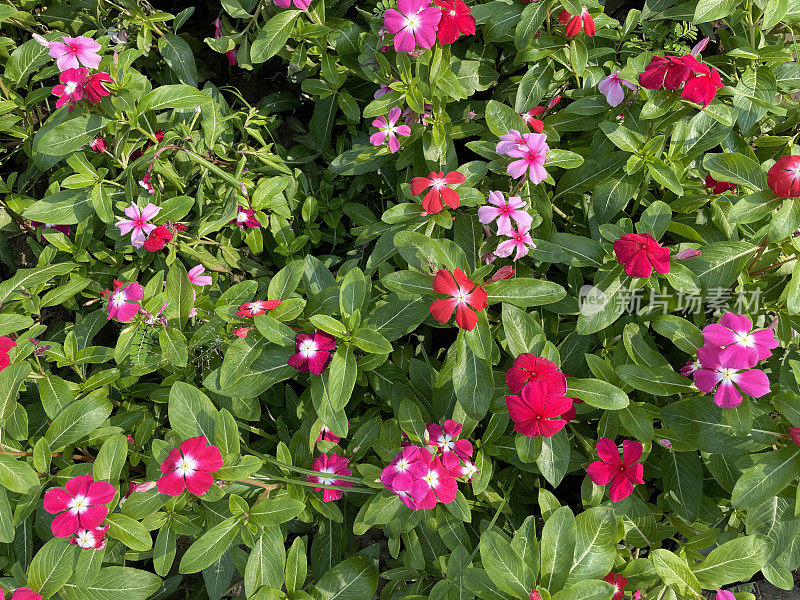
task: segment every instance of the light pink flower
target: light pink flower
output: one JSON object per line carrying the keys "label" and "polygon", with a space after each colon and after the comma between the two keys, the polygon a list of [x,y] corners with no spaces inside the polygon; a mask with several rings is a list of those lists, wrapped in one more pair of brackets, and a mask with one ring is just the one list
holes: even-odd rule
{"label": "light pink flower", "polygon": [[690,54],[695,57],[703,51],[706,47],[709,41],[709,36],[702,39],[691,49]]}
{"label": "light pink flower", "polygon": [[395,105],[389,112],[387,117],[381,116],[373,120],[372,125],[380,130],[370,136],[370,143],[375,146],[379,146],[388,140],[388,147],[393,154],[398,151],[400,146],[397,136],[408,136],[412,133],[409,125],[396,125],[396,124],[402,113],[401,109]]}
{"label": "light pink flower", "polygon": [[384,25],[388,33],[394,34],[394,47],[397,52],[411,53],[417,44],[422,48],[430,48],[436,43],[436,30],[442,15],[440,8],[430,6],[430,0],[398,0],[398,9],[388,9],[384,15]]}
{"label": "light pink flower", "polygon": [[213,483],[212,474],[222,467],[223,461],[220,450],[217,446],[208,444],[205,436],[201,435],[187,440],[181,443],[180,448],[173,448],[160,468],[162,475],[157,482],[157,487],[160,493],[171,496],[179,496],[185,488],[192,494],[200,496],[205,494],[210,488]]}
{"label": "light pink flower", "polygon": [[[333,485],[343,487],[352,487],[352,482],[335,479],[337,475],[352,476],[352,470],[347,467],[349,460],[344,457],[334,453],[329,456],[322,452],[319,457],[312,463],[312,470],[326,474],[325,476],[307,475],[307,482],[318,483],[324,485]],[[344,491],[325,488],[314,487],[315,491],[323,490],[323,501],[326,502],[338,500],[342,497]]]}
{"label": "light pink flower", "polygon": [[513,251],[516,250],[514,261],[518,260],[528,254],[530,248],[536,247],[531,237],[528,229],[521,228],[517,231],[513,231],[510,235],[510,239],[500,243],[494,253],[496,255],[500,257],[509,257]]}
{"label": "light pink flower", "polygon": [[212,284],[212,278],[209,276],[205,276],[201,274],[205,271],[205,267],[202,265],[197,265],[189,270],[187,274],[190,282],[191,283],[198,286],[206,286]]}
{"label": "light pink flower", "polygon": [[145,208],[140,210],[136,204],[133,203],[123,211],[129,219],[119,221],[115,224],[120,230],[121,235],[131,234],[131,242],[133,246],[138,248],[143,247],[144,243],[151,231],[155,229],[156,225],[147,222],[156,217],[162,208],[149,202]]}
{"label": "light pink flower", "polygon": [[48,42],[39,36],[34,38],[41,44],[49,48],[49,55],[56,60],[56,64],[61,71],[78,68],[81,64],[90,69],[96,69],[102,60],[98,53],[102,46],[94,40],[85,36],[73,37],[62,36],[63,42],[56,41]]}
{"label": "light pink flower", "polygon": [[93,529],[81,529],[76,532],[75,537],[69,538],[69,543],[77,546],[83,549],[100,549],[104,548],[106,544],[105,535],[111,525],[105,525],[104,527],[100,527]]}
{"label": "light pink flower", "polygon": [[523,135],[524,140],[524,144],[512,149],[507,152],[508,156],[519,159],[511,163],[508,167],[507,172],[515,179],[522,177],[528,172],[529,180],[535,184],[539,183],[545,179],[547,175],[544,165],[549,148],[546,142],[547,134],[540,134],[532,133]]}
{"label": "light pink flower", "polygon": [[632,90],[638,89],[636,85],[620,77],[619,71],[616,71],[601,81],[598,85],[598,89],[606,98],[610,106],[615,107],[624,101],[625,91],[623,85]]}
{"label": "light pink flower", "polygon": [[88,70],[84,68],[74,68],[63,71],[59,77],[60,84],[54,86],[51,93],[59,98],[56,103],[56,108],[59,108],[68,103],[73,104],[81,100],[84,93],[84,86],[87,80]]}
{"label": "light pink flower", "polygon": [[752,322],[744,315],[726,313],[720,320],[719,324],[708,324],[703,330],[705,345],[711,347],[719,348],[719,361],[730,368],[739,369],[754,367],[758,362],[771,356],[771,350],[778,347],[778,342],[775,338],[774,330],[768,329],[752,330]]}
{"label": "light pink flower", "polygon": [[514,235],[515,232],[511,222],[513,220],[521,230],[529,230],[532,224],[532,217],[525,209],[525,204],[519,196],[511,196],[506,203],[502,193],[498,191],[490,191],[488,199],[489,205],[483,206],[478,209],[479,221],[483,224],[488,224],[497,219],[497,235]]}
{"label": "light pink flower", "polygon": [[768,376],[761,370],[757,369],[743,370],[739,368],[734,368],[720,360],[722,350],[715,347],[703,347],[698,352],[698,357],[703,367],[693,373],[695,385],[701,391],[708,393],[714,391],[714,403],[723,408],[732,408],[742,403],[741,391],[754,398],[758,398],[770,392]]}
{"label": "light pink flower", "polygon": [[511,150],[517,149],[525,144],[525,140],[521,133],[514,129],[510,129],[508,133],[500,136],[501,141],[496,145],[496,152],[499,154],[507,154]]}
{"label": "light pink flower", "polygon": [[121,322],[130,322],[138,312],[140,307],[138,303],[143,297],[143,290],[140,284],[133,282],[126,285],[120,281],[114,280],[113,290],[107,290],[102,293],[109,296],[107,304],[108,315],[108,319],[116,318]]}
{"label": "light pink flower", "polygon": [[51,488],[45,493],[43,501],[44,509],[51,514],[61,513],[53,521],[51,525],[52,534],[58,537],[69,537],[80,529],[87,529],[92,530],[100,526],[108,514],[108,509],[105,505],[111,502],[116,492],[115,488],[107,482],[95,481],[90,474],[70,478],[66,483],[64,488]]}

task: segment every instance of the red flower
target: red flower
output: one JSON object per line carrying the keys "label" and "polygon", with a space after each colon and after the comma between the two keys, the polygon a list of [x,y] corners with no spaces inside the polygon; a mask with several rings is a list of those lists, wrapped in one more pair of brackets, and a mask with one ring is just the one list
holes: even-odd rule
{"label": "red flower", "polygon": [[262,301],[248,302],[240,305],[236,315],[240,317],[252,317],[258,315],[263,314],[267,311],[278,307],[283,302],[280,300],[268,300],[266,301]]}
{"label": "red flower", "polygon": [[542,600],[542,597],[540,593],[535,589],[530,592],[529,596],[529,600]]}
{"label": "red flower", "polygon": [[625,264],[624,270],[627,275],[634,277],[649,277],[654,269],[659,273],[669,273],[669,261],[670,249],[662,246],[648,233],[641,234],[624,234],[613,243],[613,249],[619,264]]}
{"label": "red flower", "polygon": [[582,7],[581,14],[574,16],[566,10],[562,10],[559,14],[559,20],[561,24],[565,25],[565,31],[566,37],[570,38],[576,36],[583,29],[588,37],[595,36],[595,24],[591,16],[586,7]]}
{"label": "red flower", "polygon": [[234,335],[238,337],[243,339],[246,338],[249,332],[252,328],[253,327],[239,327],[234,330]]}
{"label": "red flower", "polygon": [[711,189],[714,194],[721,194],[727,191],[734,191],[736,186],[732,183],[716,181],[709,173],[705,179],[705,187]]}
{"label": "red flower", "polygon": [[91,149],[97,152],[101,153],[107,151],[107,145],[106,141],[102,138],[95,138],[89,145]]}
{"label": "red flower", "polygon": [[505,279],[508,279],[514,276],[515,272],[514,268],[510,266],[503,266],[498,269],[498,271],[494,273],[490,279],[491,282],[494,282]]}
{"label": "red flower", "polygon": [[786,155],[782,157],[769,169],[767,181],[770,188],[777,196],[784,198],[795,198],[800,197],[800,155]]}
{"label": "red flower", "polygon": [[338,444],[341,438],[333,433],[330,429],[323,425],[318,436],[317,441],[323,440],[332,442]]}
{"label": "red flower", "polygon": [[602,437],[598,439],[596,447],[600,460],[592,462],[587,469],[587,473],[595,485],[604,486],[610,483],[609,495],[612,502],[617,502],[626,498],[632,493],[634,483],[643,484],[643,465],[639,461],[643,449],[642,444],[636,441],[624,440],[622,458],[620,459],[619,451],[615,443],[610,438]]}
{"label": "red flower", "polygon": [[296,353],[287,359],[287,364],[302,372],[310,372],[319,375],[323,372],[328,365],[331,359],[331,353],[335,348],[336,342],[334,337],[322,331],[318,330],[312,335],[302,333],[297,335],[295,339]]}
{"label": "red flower", "polygon": [[433,3],[441,9],[441,18],[438,25],[437,34],[439,44],[450,44],[456,41],[460,34],[469,35],[475,34],[476,28],[476,22],[474,18],[471,14],[471,9],[461,0],[433,0]]}
{"label": "red flower", "polygon": [[563,396],[566,392],[566,378],[564,374],[555,363],[547,359],[528,353],[523,353],[516,358],[506,375],[506,382],[512,393],[519,394],[526,384],[535,381],[541,381],[546,384],[547,392],[554,395]]}
{"label": "red flower", "polygon": [[705,63],[700,63],[693,55],[684,55],[681,60],[693,73],[686,82],[682,92],[681,97],[685,99],[698,104],[702,104],[704,108],[716,97],[717,89],[723,87],[719,73],[716,69]]}
{"label": "red flower", "polygon": [[540,435],[544,437],[551,437],[565,427],[566,421],[560,417],[572,406],[572,399],[549,392],[547,384],[542,381],[533,381],[522,388],[521,395],[507,395],[506,400],[509,414],[514,423],[514,430],[526,436],[535,437]]}
{"label": "red flower", "polygon": [[179,496],[185,488],[192,494],[200,496],[206,494],[213,484],[212,474],[222,467],[223,461],[220,450],[217,446],[208,444],[205,436],[201,435],[187,440],[181,443],[180,448],[173,448],[160,468],[162,476],[157,482],[158,491],[162,494],[173,496]]}
{"label": "red flower", "polygon": [[84,92],[88,100],[93,103],[101,102],[102,98],[110,94],[109,90],[105,87],[104,82],[115,82],[108,73],[103,72],[99,72],[90,76],[84,85]]}
{"label": "red flower", "polygon": [[17,345],[12,339],[6,336],[0,336],[0,371],[1,371],[10,365],[10,360],[9,351]]}
{"label": "red flower", "polygon": [[790,436],[793,442],[798,446],[800,446],[800,428],[793,427],[789,427],[788,430]]}
{"label": "red flower", "polygon": [[546,109],[540,106],[536,106],[524,113],[520,113],[520,115],[528,126],[537,133],[542,133],[544,124],[540,119],[534,118],[539,114],[543,113]]}
{"label": "red flower", "polygon": [[155,252],[164,248],[167,243],[173,239],[173,233],[168,228],[163,225],[158,225],[150,234],[143,244],[144,248],[147,252]]}
{"label": "red flower", "polygon": [[430,187],[431,189],[424,197],[422,202],[424,210],[431,215],[440,212],[443,207],[443,202],[454,209],[459,207],[460,202],[460,198],[457,192],[446,186],[450,185],[459,184],[465,182],[465,176],[457,171],[452,171],[446,175],[442,172],[433,172],[429,173],[428,177],[413,177],[410,184],[412,194],[416,196],[426,189]]}
{"label": "red flower", "polygon": [[655,90],[663,87],[669,90],[677,90],[691,75],[691,71],[681,58],[675,57],[666,57],[654,56],[643,73],[639,77],[639,82],[645,89]]}
{"label": "red flower", "polygon": [[441,323],[448,323],[455,309],[457,327],[471,331],[477,323],[476,311],[480,313],[486,306],[488,295],[481,286],[476,286],[458,267],[454,271],[455,279],[446,268],[438,270],[432,282],[433,289],[438,293],[450,296],[451,298],[436,300],[432,303],[429,309],[432,316]]}
{"label": "red flower", "polygon": [[610,572],[602,579],[614,586],[614,591],[611,600],[623,600],[624,594],[624,590],[627,584],[628,579],[619,574],[615,574]]}

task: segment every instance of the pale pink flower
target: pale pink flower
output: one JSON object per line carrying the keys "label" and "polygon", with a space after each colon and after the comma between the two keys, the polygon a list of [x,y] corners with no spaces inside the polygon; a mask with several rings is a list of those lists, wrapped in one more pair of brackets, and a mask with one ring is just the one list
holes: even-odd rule
{"label": "pale pink flower", "polygon": [[156,217],[162,208],[150,203],[141,211],[136,204],[132,202],[131,206],[125,209],[125,214],[130,219],[117,221],[116,225],[120,230],[120,234],[123,236],[130,232],[131,234],[131,243],[138,248],[142,247],[147,237],[156,225],[147,222]]}
{"label": "pale pink flower", "polygon": [[202,265],[198,265],[190,269],[187,273],[190,283],[200,286],[212,285],[212,278],[209,276],[205,276],[201,274],[205,271],[205,267]]}
{"label": "pale pink flower", "polygon": [[625,91],[623,85],[632,90],[636,90],[637,86],[621,77],[618,70],[601,81],[598,85],[598,89],[605,97],[610,106],[615,107],[622,103],[625,97]]}
{"label": "pale pink flower", "polygon": [[531,182],[537,184],[546,179],[547,175],[544,165],[549,148],[546,142],[547,136],[544,134],[531,133],[522,135],[525,143],[506,152],[508,156],[519,159],[511,163],[508,167],[507,172],[515,179],[525,176],[526,171]]}
{"label": "pale pink flower", "polygon": [[513,251],[516,250],[514,261],[518,260],[528,254],[530,248],[536,247],[529,233],[529,229],[521,228],[517,231],[512,231],[510,235],[510,239],[500,243],[494,253],[500,257],[509,257]]}
{"label": "pale pink flower", "polygon": [[675,259],[688,259],[696,257],[701,255],[701,252],[697,250],[692,248],[688,248],[676,254]]}
{"label": "pale pink flower", "polygon": [[398,151],[400,146],[397,136],[408,136],[412,133],[409,125],[395,125],[402,114],[400,107],[394,106],[389,112],[387,117],[381,116],[372,121],[372,125],[380,130],[370,136],[370,143],[375,146],[379,146],[388,140],[388,147],[393,154]]}
{"label": "pale pink flower", "polygon": [[84,68],[74,68],[63,71],[59,77],[60,84],[54,86],[51,93],[59,97],[56,103],[56,109],[68,103],[73,104],[79,101],[83,98],[85,84],[87,80],[88,70]]}
{"label": "pale pink flower", "polygon": [[61,71],[78,68],[81,64],[90,69],[96,69],[102,61],[98,53],[102,45],[92,39],[84,36],[74,37],[62,36],[63,42],[55,41],[49,42],[40,36],[34,36],[37,42],[49,48],[49,55],[56,60],[56,64]]}
{"label": "pale pink flower", "polygon": [[525,144],[525,140],[520,132],[514,129],[510,129],[508,134],[504,134],[500,136],[501,141],[496,145],[496,152],[499,154],[506,154],[511,150],[516,149]]}
{"label": "pale pink flower", "polygon": [[515,234],[511,221],[515,222],[521,230],[530,230],[532,223],[532,217],[525,209],[525,204],[519,196],[511,196],[506,203],[501,191],[490,191],[488,199],[489,205],[483,206],[478,209],[479,221],[483,224],[487,224],[497,219],[497,234],[510,236]]}
{"label": "pale pink flower", "polygon": [[392,79],[392,81],[386,84],[380,84],[378,90],[375,91],[373,97],[375,99],[377,99],[389,92],[392,91],[391,84],[399,80]]}
{"label": "pale pink flower", "polygon": [[441,10],[437,7],[430,6],[429,0],[398,0],[398,10],[392,9],[387,10],[384,15],[384,26],[388,32],[394,34],[394,47],[397,52],[411,53],[417,44],[422,48],[430,48],[436,43],[436,30],[442,15]]}

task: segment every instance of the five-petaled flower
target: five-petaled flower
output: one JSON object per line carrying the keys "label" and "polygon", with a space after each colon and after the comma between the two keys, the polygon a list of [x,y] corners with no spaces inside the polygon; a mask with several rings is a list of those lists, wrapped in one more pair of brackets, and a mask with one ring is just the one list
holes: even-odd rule
{"label": "five-petaled flower", "polygon": [[200,496],[205,494],[211,487],[213,483],[212,474],[222,468],[223,460],[218,446],[208,444],[206,436],[202,435],[188,439],[181,443],[180,448],[172,448],[160,468],[162,475],[156,483],[158,491],[162,494],[173,496],[179,496],[185,488],[192,494]]}
{"label": "five-petaled flower", "polygon": [[769,170],[767,179],[768,185],[773,192],[778,196],[782,198],[795,198],[800,197],[800,155],[785,155],[778,160]]}
{"label": "five-petaled flower", "polygon": [[390,150],[393,154],[399,150],[400,144],[397,136],[410,136],[411,130],[408,125],[396,125],[403,112],[396,106],[391,109],[386,117],[380,116],[373,120],[372,125],[378,129],[378,132],[374,133],[370,137],[370,143],[374,146],[380,146],[386,141]]}
{"label": "five-petaled flower", "polygon": [[766,374],[761,370],[752,368],[747,370],[731,365],[742,363],[732,354],[723,355],[724,349],[712,346],[705,346],[698,350],[698,358],[701,364],[701,368],[693,372],[694,381],[696,386],[700,391],[708,393],[714,391],[713,401],[722,408],[732,408],[742,403],[741,391],[754,398],[758,398],[770,392],[769,380]]}
{"label": "five-petaled flower", "polygon": [[567,388],[565,375],[559,368],[557,364],[545,358],[536,356],[530,353],[523,353],[516,357],[511,368],[507,371],[505,379],[506,383],[513,394],[518,394],[527,383],[541,381],[546,384],[548,393],[563,397]]}
{"label": "five-petaled flower", "polygon": [[718,89],[723,87],[719,73],[715,68],[705,63],[700,63],[693,55],[686,55],[682,57],[683,63],[690,69],[691,74],[684,85],[681,95],[682,98],[701,105],[705,108],[715,97]]}
{"label": "five-petaled flower", "polygon": [[565,34],[568,39],[579,34],[582,29],[585,31],[586,35],[590,37],[595,35],[595,25],[594,21],[586,7],[582,7],[580,15],[573,15],[566,10],[562,10],[559,14],[558,18],[560,23],[565,26]]}
{"label": "five-petaled flower", "polygon": [[604,486],[610,483],[609,494],[612,502],[618,502],[628,497],[633,491],[634,484],[643,484],[643,465],[639,462],[643,449],[642,444],[637,441],[625,440],[623,444],[622,459],[617,446],[610,438],[600,437],[597,442],[596,447],[600,461],[594,461],[587,467],[587,473],[595,485]]}
{"label": "five-petaled flower", "polygon": [[480,312],[486,307],[488,296],[485,290],[471,281],[461,269],[455,268],[454,273],[455,277],[446,269],[438,270],[432,282],[433,290],[438,293],[450,296],[450,298],[436,300],[431,303],[429,310],[432,316],[441,323],[448,323],[455,309],[457,327],[471,331],[477,323],[477,315],[475,311]]}
{"label": "five-petaled flower", "polygon": [[670,249],[662,246],[648,233],[640,234],[624,234],[612,244],[618,263],[624,265],[624,272],[630,277],[650,277],[653,270],[659,273],[669,273],[669,263]]}
{"label": "five-petaled flower", "polygon": [[443,202],[453,209],[458,208],[460,202],[460,198],[457,192],[447,186],[459,184],[465,182],[465,176],[457,171],[452,171],[446,174],[442,172],[432,172],[426,177],[413,177],[410,183],[411,193],[416,196],[426,189],[431,188],[423,198],[422,203],[424,210],[429,214],[439,213],[443,207]]}
{"label": "five-petaled flower", "polygon": [[512,196],[506,201],[502,193],[498,191],[490,191],[488,198],[489,205],[479,207],[478,212],[479,223],[488,224],[496,219],[497,225],[497,234],[509,236],[515,233],[512,220],[517,224],[520,230],[530,230],[532,223],[532,217],[525,209],[525,205],[520,196]]}
{"label": "five-petaled flower", "polygon": [[401,450],[387,466],[383,468],[380,478],[386,489],[399,495],[405,504],[410,507],[413,503],[406,493],[410,491],[415,480],[426,474],[430,458],[430,453],[427,449],[418,446],[408,445]]}
{"label": "five-petaled flower", "polygon": [[527,171],[530,182],[537,184],[546,179],[548,175],[544,166],[549,147],[546,142],[547,138],[546,134],[531,133],[522,135],[524,142],[509,150],[505,153],[510,157],[518,159],[510,163],[507,169],[508,174],[515,179],[524,177]]}
{"label": "five-petaled flower", "polygon": [[238,317],[251,317],[263,314],[267,311],[278,307],[283,302],[280,300],[265,300],[261,301],[247,302],[240,305],[236,314]]}
{"label": "five-petaled flower", "polygon": [[295,335],[295,347],[296,353],[289,357],[287,364],[302,372],[309,372],[318,375],[322,374],[331,360],[331,352],[335,349],[336,341],[334,337],[318,329],[313,335],[302,333]]}
{"label": "five-petaled flower", "polygon": [[418,44],[422,48],[431,48],[436,40],[436,30],[442,16],[442,11],[438,8],[430,6],[430,0],[398,0],[398,9],[388,9],[384,15],[384,27],[388,33],[394,34],[394,47],[397,52],[411,53]]}
{"label": "five-petaled flower", "polygon": [[446,504],[451,502],[455,499],[457,492],[457,483],[453,475],[438,456],[432,456],[428,451],[422,451],[420,455],[426,472],[412,484],[411,489],[409,493],[415,504],[414,509],[433,509],[439,501]]}
{"label": "five-petaled flower", "polygon": [[134,247],[141,248],[148,236],[157,226],[148,222],[157,216],[162,208],[149,202],[145,208],[140,210],[135,203],[131,203],[131,206],[127,207],[124,212],[128,219],[117,221],[116,226],[120,230],[120,234],[123,236],[130,233],[131,242]]}
{"label": "five-petaled flower", "polygon": [[261,227],[260,221],[256,218],[254,209],[250,209],[240,206],[238,209],[236,218],[228,223],[231,224],[236,224],[240,229],[253,228],[257,228]]}
{"label": "five-petaled flower", "polygon": [[88,77],[84,86],[84,91],[89,102],[96,103],[101,101],[103,97],[108,96],[110,92],[105,85],[105,82],[115,82],[108,73],[102,72],[98,72]]}
{"label": "five-petaled flower", "polygon": [[[307,481],[313,483],[318,483],[324,485],[333,485],[341,487],[352,487],[352,482],[337,479],[337,476],[352,476],[352,470],[347,467],[349,460],[344,457],[334,453],[329,456],[322,452],[312,464],[312,470],[326,475],[307,475]],[[343,494],[343,490],[314,487],[315,491],[323,490],[323,502],[334,501],[340,499]]]}
{"label": "five-petaled flower", "polygon": [[516,261],[528,254],[530,248],[535,248],[536,246],[530,234],[528,229],[520,228],[518,231],[512,231],[509,235],[510,239],[501,242],[493,253],[499,257],[508,257],[516,250],[513,260]]}
{"label": "five-petaled flower", "polygon": [[60,73],[59,80],[61,83],[53,87],[51,93],[59,98],[56,103],[56,108],[59,108],[68,103],[72,106],[83,98],[85,84],[87,80],[88,70],[84,68],[71,68]]}
{"label": "five-petaled flower", "polygon": [[139,302],[143,297],[143,289],[139,283],[133,282],[127,284],[114,279],[113,290],[104,290],[103,295],[107,295],[108,299],[106,307],[108,312],[108,319],[115,318],[121,322],[130,322],[138,312],[140,307]]}
{"label": "five-petaled flower", "polygon": [[116,490],[111,484],[101,481],[95,481],[91,475],[87,474],[70,478],[66,483],[64,488],[51,488],[45,493],[43,501],[44,509],[51,514],[61,513],[52,520],[51,529],[54,536],[66,538],[77,532],[81,529],[92,530],[100,526],[108,514],[107,504],[114,498]]}
{"label": "five-petaled flower", "polygon": [[632,90],[636,90],[637,86],[621,77],[618,70],[601,81],[598,85],[599,91],[605,96],[607,101],[610,106],[615,107],[622,103],[625,97],[626,92],[622,87],[625,86]]}
{"label": "five-petaled flower", "polygon": [[613,586],[613,594],[611,600],[623,600],[624,596],[624,590],[629,580],[620,574],[617,574],[610,572],[602,579]]}
{"label": "five-petaled flower", "polygon": [[463,427],[461,423],[447,419],[442,425],[431,423],[426,423],[426,439],[427,443],[441,453],[441,459],[446,468],[452,470],[459,466],[461,460],[467,461],[473,454],[472,443],[465,439],[459,439]]}
{"label": "five-petaled flower", "polygon": [[525,123],[536,133],[542,133],[545,123],[536,117],[541,114],[547,109],[541,106],[536,106],[523,113],[519,113]]}
{"label": "five-petaled flower", "polygon": [[43,38],[34,36],[39,43],[49,48],[49,55],[54,58],[60,71],[78,68],[81,64],[90,69],[96,69],[102,60],[97,51],[101,50],[101,45],[93,39],[84,36],[72,37],[62,36],[63,42],[56,41],[48,42]]}
{"label": "five-petaled flower", "polygon": [[441,18],[438,24],[437,32],[437,36],[439,44],[450,44],[456,41],[461,34],[467,35],[471,35],[475,34],[476,28],[476,22],[471,13],[471,9],[461,0],[433,0],[433,3],[441,9]]}
{"label": "five-petaled flower", "polygon": [[143,244],[145,251],[150,252],[155,252],[164,248],[167,243],[173,239],[174,235],[172,231],[167,227],[163,225],[159,225],[152,230]]}
{"label": "five-petaled flower", "polygon": [[678,57],[669,56],[665,57],[658,56],[654,56],[643,72],[639,77],[639,81],[641,86],[647,89],[654,90],[662,88],[669,90],[678,90],[683,83],[690,77],[691,71],[687,65]]}
{"label": "five-petaled flower", "polygon": [[718,361],[731,368],[742,369],[754,367],[758,362],[771,357],[771,350],[778,347],[778,342],[775,337],[774,330],[769,328],[764,329],[752,330],[752,323],[748,317],[731,313],[725,313],[718,324],[709,324],[702,330],[705,346],[719,349]]}
{"label": "five-petaled flower", "polygon": [[1,371],[10,365],[10,360],[9,351],[13,348],[17,346],[16,342],[10,338],[6,336],[0,336],[0,371]]}
{"label": "five-petaled flower", "polygon": [[506,395],[506,401],[510,417],[514,423],[514,430],[523,435],[531,437],[541,436],[550,438],[565,427],[566,421],[562,417],[572,406],[573,402],[571,398],[552,393],[545,382],[540,380],[534,380],[524,385],[520,395]]}

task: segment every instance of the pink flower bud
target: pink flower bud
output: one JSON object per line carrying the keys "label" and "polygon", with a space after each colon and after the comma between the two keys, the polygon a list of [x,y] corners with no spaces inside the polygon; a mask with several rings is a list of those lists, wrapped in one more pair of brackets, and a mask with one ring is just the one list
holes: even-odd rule
{"label": "pink flower bud", "polygon": [[701,252],[695,249],[690,248],[682,251],[675,255],[675,259],[687,259],[696,257],[701,255]]}
{"label": "pink flower bud", "polygon": [[696,57],[699,54],[705,49],[709,41],[709,37],[705,37],[696,44],[691,50],[691,55]]}
{"label": "pink flower bud", "polygon": [[495,282],[504,279],[508,279],[514,276],[515,272],[514,268],[510,266],[503,266],[492,276],[490,281]]}

